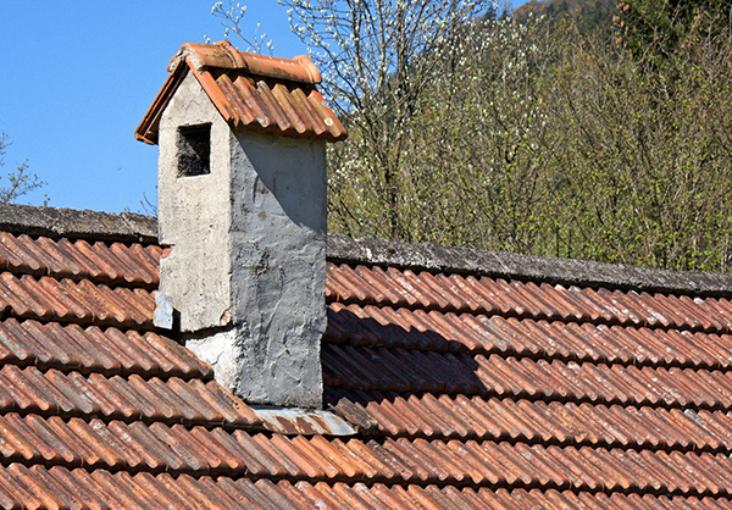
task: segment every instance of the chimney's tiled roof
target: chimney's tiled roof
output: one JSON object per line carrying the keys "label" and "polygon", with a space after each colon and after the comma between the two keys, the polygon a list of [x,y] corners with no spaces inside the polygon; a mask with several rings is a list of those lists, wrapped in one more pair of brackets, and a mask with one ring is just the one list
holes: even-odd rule
{"label": "chimney's tiled roof", "polygon": [[[327,291],[329,323],[322,347],[325,405],[359,431],[352,437],[289,433],[298,427],[268,425],[246,404],[212,380],[212,369],[151,323],[161,248],[151,242],[135,243],[133,229],[144,239],[153,222],[138,217],[135,229],[118,220],[122,243],[114,241],[115,220],[108,216],[106,234],[89,227],[68,230],[28,224],[28,210],[1,209],[0,260],[0,470],[0,507],[236,508],[240,507],[419,508],[732,508],[732,304],[722,286],[726,276],[687,275],[688,290],[677,279],[675,292],[633,290],[608,268],[613,291],[584,268],[591,285],[548,283],[530,272],[503,276],[487,266],[458,267],[460,260],[490,260],[486,253],[452,251],[451,270],[439,269],[440,253],[376,253],[377,246],[352,242],[353,257],[341,237],[329,260]],[[72,227],[75,212],[40,210],[37,217]],[[646,272],[644,282],[675,282],[660,273]],[[542,267],[545,275],[562,275],[547,259]],[[701,281],[708,292],[697,292]]]}
{"label": "chimney's tiled roof", "polygon": [[331,141],[344,140],[348,134],[339,119],[325,103],[315,84],[320,83],[320,72],[307,56],[286,59],[241,52],[237,51],[227,40],[212,44],[187,43],[182,46],[169,65],[170,74],[135,133],[136,139],[153,144],[157,143],[157,131],[161,115],[188,71],[193,74],[225,120],[235,127],[241,127],[293,137],[322,138]]}

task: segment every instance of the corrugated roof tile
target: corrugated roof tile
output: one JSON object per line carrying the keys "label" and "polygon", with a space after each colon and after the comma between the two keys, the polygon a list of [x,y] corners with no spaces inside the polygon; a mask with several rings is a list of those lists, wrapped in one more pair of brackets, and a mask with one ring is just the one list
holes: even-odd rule
{"label": "corrugated roof tile", "polygon": [[64,508],[111,505],[115,508],[187,507],[192,504],[197,507],[216,508],[247,507],[253,505],[264,508],[290,507],[295,508],[329,507],[338,508],[444,508],[450,504],[457,508],[500,508],[523,509],[545,508],[610,509],[646,508],[653,509],[676,508],[732,508],[730,499],[714,497],[638,495],[612,494],[533,489],[468,489],[440,488],[433,485],[426,486],[388,487],[382,484],[370,486],[361,484],[327,483],[253,481],[244,479],[181,476],[116,473],[98,470],[91,473],[83,469],[27,467],[15,463],[6,467],[0,467],[0,503],[6,508],[24,505],[51,508]]}
{"label": "corrugated roof tile", "polygon": [[[726,299],[709,297],[690,300],[686,296],[625,292],[614,290],[543,285],[537,286],[529,282],[509,281],[498,278],[483,277],[476,279],[470,276],[450,275],[456,286],[480,291],[479,295],[464,294],[458,300],[447,301],[442,292],[435,292],[434,277],[428,272],[416,274],[409,270],[391,269],[385,272],[379,268],[330,263],[327,296],[332,301],[398,307],[419,308],[488,314],[497,314],[563,321],[581,322],[588,319],[629,326],[666,327],[689,329],[700,328],[717,331],[730,331],[732,327],[732,307]],[[684,315],[664,316],[663,309],[675,309],[682,307],[687,311]],[[375,288],[385,289],[404,288],[407,292],[398,296]],[[343,282],[351,282],[350,287]]]}
{"label": "corrugated roof tile", "polygon": [[732,376],[729,371],[646,367],[639,369],[633,366],[539,360],[511,357],[458,354],[431,355],[427,352],[399,349],[365,348],[329,344],[323,347],[324,379],[329,386],[351,389],[419,393],[430,392],[494,396],[522,396],[555,400],[585,401],[610,404],[616,403],[623,404],[732,409]]}
{"label": "corrugated roof tile", "polygon": [[[64,507],[78,505],[147,508],[158,506],[230,508],[243,505],[312,507],[315,503],[337,507],[526,508],[731,508],[732,394],[732,308],[726,298],[634,292],[383,267],[329,263],[328,281],[329,324],[322,351],[327,404],[360,432],[351,439],[266,432],[251,408],[211,380],[212,370],[173,339],[154,331],[151,321],[161,248],[150,245],[0,234],[0,306],[7,314],[0,321],[0,509],[26,504]],[[232,90],[245,86],[260,109],[256,114],[277,130],[321,129],[302,97],[270,77],[226,78],[232,70],[215,71],[221,56],[205,54],[198,72],[211,74],[210,87],[230,79]],[[245,118],[245,100],[230,104],[232,114]],[[241,60],[220,65],[242,66]]]}
{"label": "corrugated roof tile", "polygon": [[4,363],[22,366],[34,365],[49,368],[69,368],[98,373],[129,375],[133,373],[153,375],[211,379],[214,372],[209,365],[196,358],[191,352],[172,340],[153,332],[141,332],[111,328],[102,329],[96,326],[83,327],[75,324],[43,323],[31,320],[21,321],[11,318],[0,322],[0,363]]}
{"label": "corrugated roof tile", "polygon": [[149,143],[157,143],[157,131],[161,115],[185,75],[189,72],[193,74],[225,120],[235,127],[244,127],[279,135],[310,138],[320,138],[332,141],[346,139],[347,132],[335,114],[326,106],[323,98],[316,86],[320,81],[319,71],[307,56],[285,59],[240,52],[226,40],[213,44],[185,43],[171,62],[169,69],[171,73],[135,133],[136,139]]}
{"label": "corrugated roof tile", "polygon": [[53,240],[43,237],[33,238],[27,235],[15,235],[5,232],[0,232],[0,268],[16,273],[25,273],[38,276],[47,275],[59,278],[70,278],[74,279],[87,278],[99,283],[116,284],[128,286],[157,286],[159,275],[158,267],[161,250],[158,246],[134,244],[129,246],[119,243],[96,242],[91,244],[84,240]]}
{"label": "corrugated roof tile", "polygon": [[58,280],[50,277],[37,278],[29,275],[18,276],[4,271],[0,275],[0,309],[11,311],[18,318],[50,321],[77,322],[85,324],[114,325],[134,327],[151,327],[153,313],[155,305],[153,293],[142,289],[131,289],[120,287],[111,288],[103,284],[95,285],[86,280],[75,282],[69,279]]}
{"label": "corrugated roof tile", "polygon": [[32,366],[21,368],[11,365],[2,365],[0,372],[0,413],[21,411],[39,413],[55,412],[67,415],[99,415],[116,419],[129,420],[139,418],[164,421],[195,422],[209,422],[234,426],[249,426],[261,423],[251,409],[214,381],[204,383],[196,379],[185,381],[173,377],[164,381],[156,377],[147,380],[135,375],[128,377],[114,376],[110,378],[93,373],[86,377],[76,372],[63,373],[53,368],[44,372]]}
{"label": "corrugated roof tile", "polygon": [[354,405],[377,424],[381,434],[394,436],[443,438],[518,439],[526,441],[555,441],[567,444],[582,444],[644,448],[669,448],[724,451],[732,449],[732,413],[728,411],[691,410],[564,402],[552,402],[491,398],[424,394],[407,396],[385,393],[370,393],[329,389],[326,396],[336,411],[347,417],[354,412],[350,407]]}

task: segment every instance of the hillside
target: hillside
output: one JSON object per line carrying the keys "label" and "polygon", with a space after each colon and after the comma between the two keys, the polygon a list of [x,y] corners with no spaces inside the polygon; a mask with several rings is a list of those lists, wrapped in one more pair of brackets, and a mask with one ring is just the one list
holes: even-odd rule
{"label": "hillside", "polygon": [[586,32],[593,31],[598,28],[605,28],[609,27],[616,8],[616,0],[550,0],[544,1],[532,0],[515,10],[513,14],[516,19],[523,20],[531,13],[538,15],[545,15],[551,18],[558,19],[565,16],[569,16],[576,19],[579,27]]}

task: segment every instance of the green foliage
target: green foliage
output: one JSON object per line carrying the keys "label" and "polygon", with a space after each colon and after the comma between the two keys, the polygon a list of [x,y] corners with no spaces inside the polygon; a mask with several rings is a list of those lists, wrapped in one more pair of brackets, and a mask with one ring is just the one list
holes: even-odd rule
{"label": "green foliage", "polygon": [[[542,255],[551,255],[679,269],[729,270],[732,235],[732,89],[730,79],[732,44],[723,38],[689,48],[672,56],[675,73],[665,72],[638,61],[611,43],[581,33],[570,19],[559,25],[535,20],[518,25],[508,20],[487,20],[466,32],[459,50],[445,58],[404,129],[406,142],[402,141],[395,199],[399,238]],[[331,148],[331,229],[355,236],[393,237],[385,216],[392,206],[373,181],[383,170],[371,157],[356,123],[351,123],[351,141]]]}
{"label": "green foliage", "polygon": [[544,16],[549,21],[560,21],[568,18],[572,20],[581,33],[597,33],[608,34],[612,28],[612,17],[617,14],[616,0],[531,0],[518,7],[513,13],[513,19],[523,23],[527,21],[530,16]]}
{"label": "green foliage", "polygon": [[[334,76],[326,86],[350,131],[349,140],[329,147],[329,229],[356,237],[392,238],[412,242],[425,241],[486,249],[617,262],[673,269],[732,270],[732,28],[723,21],[721,4],[710,0],[679,10],[680,0],[627,0],[620,19],[626,40],[619,44],[604,13],[609,4],[600,0],[583,4],[569,0],[554,0],[551,16],[527,15],[519,20],[472,14],[485,9],[485,3],[448,0],[401,2],[287,0],[296,33],[312,42],[325,76]],[[588,12],[610,26],[587,27]],[[440,15],[423,16],[427,7]]]}
{"label": "green foliage", "polygon": [[658,65],[669,59],[676,51],[687,45],[694,44],[694,38],[716,37],[728,27],[732,7],[728,0],[621,0],[618,4],[618,15],[615,22],[621,31],[623,41],[638,59],[649,60]]}

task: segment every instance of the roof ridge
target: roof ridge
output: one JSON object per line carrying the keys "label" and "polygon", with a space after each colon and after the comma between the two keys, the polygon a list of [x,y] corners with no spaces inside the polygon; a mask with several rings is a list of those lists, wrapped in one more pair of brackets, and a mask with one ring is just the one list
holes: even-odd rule
{"label": "roof ridge", "polygon": [[135,131],[135,139],[150,144],[157,144],[159,126],[163,113],[190,72],[224,119],[233,129],[246,128],[281,136],[326,140],[334,143],[347,138],[347,131],[332,109],[327,106],[323,97],[316,87],[321,81],[320,71],[307,55],[301,55],[294,58],[282,58],[238,51],[229,41],[224,40],[212,44],[184,42],[168,64],[169,75]]}
{"label": "roof ridge", "polygon": [[319,70],[307,55],[300,55],[293,58],[285,58],[238,51],[227,39],[212,44],[198,43],[184,43],[168,65],[168,71],[173,72],[181,60],[188,59],[197,70],[208,67],[240,71],[259,76],[314,85],[320,83],[322,79]]}
{"label": "roof ridge", "polygon": [[647,268],[637,266],[543,256],[535,256],[504,252],[493,252],[470,248],[454,247],[424,243],[415,244],[375,239],[355,239],[336,234],[328,237],[328,258],[332,261],[367,264],[433,272],[477,275],[556,284],[678,294],[691,294],[709,296],[732,296],[732,274],[695,271],[675,271]]}
{"label": "roof ridge", "polygon": [[[355,239],[334,233],[328,237],[327,253],[329,261],[394,267],[433,272],[466,274],[587,287],[601,287],[651,292],[732,297],[732,274],[704,272],[687,272],[652,269],[620,264],[485,251],[471,248],[460,248],[424,243],[415,244],[374,239]],[[157,221],[155,217],[128,212],[116,213],[11,204],[0,204],[0,229],[11,233],[67,238],[149,244],[157,244]]]}
{"label": "roof ridge", "polygon": [[52,238],[66,237],[66,238],[129,243],[157,244],[157,218],[130,212],[114,213],[96,211],[13,204],[0,204],[0,230],[15,234],[25,234],[33,236],[44,236]]}

